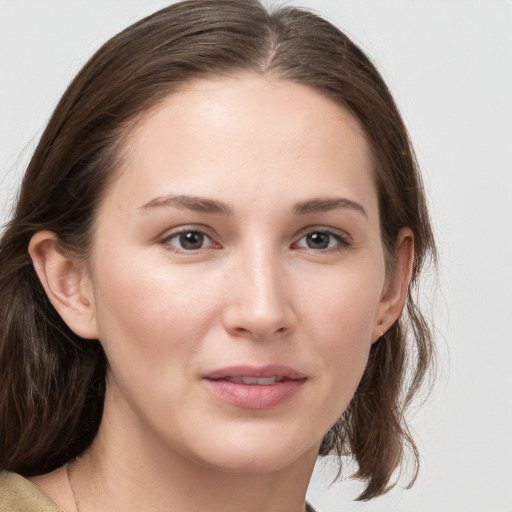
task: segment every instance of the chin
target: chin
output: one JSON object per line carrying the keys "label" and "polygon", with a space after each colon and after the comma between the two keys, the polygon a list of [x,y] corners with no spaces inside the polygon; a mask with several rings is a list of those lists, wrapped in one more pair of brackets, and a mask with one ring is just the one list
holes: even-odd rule
{"label": "chin", "polygon": [[199,451],[201,464],[224,472],[241,473],[267,473],[278,472],[296,464],[309,461],[313,464],[316,459],[321,441],[312,444],[304,440],[295,439],[291,436],[277,437],[278,436],[268,437],[260,435],[251,436],[231,436],[223,442],[218,439]]}
{"label": "chin", "polygon": [[273,454],[250,453],[234,454],[230,456],[225,454],[218,460],[212,460],[204,461],[209,468],[228,473],[276,473],[285,470],[296,463],[303,458],[304,454],[277,452]]}

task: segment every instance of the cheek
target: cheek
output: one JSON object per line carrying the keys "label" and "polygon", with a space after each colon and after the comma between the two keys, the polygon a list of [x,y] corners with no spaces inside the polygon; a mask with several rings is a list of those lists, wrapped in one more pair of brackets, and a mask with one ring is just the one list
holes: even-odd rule
{"label": "cheek", "polygon": [[[116,265],[104,264],[95,277],[95,306],[98,323],[99,337],[112,367],[129,368],[136,364],[139,369],[147,366],[148,371],[180,360],[179,355],[183,352],[190,354],[198,349],[199,343],[193,341],[202,339],[216,308],[217,299],[209,293],[214,284],[206,285],[182,269],[171,272],[168,266],[155,264],[149,265],[148,258],[124,256],[115,259]],[[163,357],[170,352],[173,357]]]}
{"label": "cheek", "polygon": [[126,254],[115,259],[116,265],[104,265],[95,277],[96,283],[95,305],[98,318],[99,336],[109,364],[108,389],[111,398],[108,403],[111,411],[119,416],[133,419],[133,413],[147,425],[160,426],[166,432],[165,424],[178,424],[177,414],[187,408],[187,403],[198,402],[200,390],[189,385],[197,378],[197,364],[204,349],[204,342],[214,320],[218,315],[217,300],[213,293],[216,287],[213,282],[206,286],[183,268],[171,272],[169,265],[159,265],[155,258],[150,266],[147,257],[131,257]]}
{"label": "cheek", "polygon": [[301,290],[296,289],[296,295],[301,297],[300,310],[303,317],[307,318],[309,323],[314,324],[319,331],[325,333],[321,338],[333,341],[337,339],[339,343],[333,345],[333,350],[337,347],[341,350],[345,343],[358,345],[360,342],[369,341],[373,330],[373,324],[378,312],[385,276],[383,269],[372,260],[371,264],[356,266],[341,270],[337,269],[322,277]]}
{"label": "cheek", "polygon": [[377,272],[369,267],[367,272],[341,273],[322,286],[317,287],[304,298],[304,311],[308,310],[309,323],[312,328],[310,333],[318,360],[317,374],[327,377],[323,382],[325,386],[326,408],[332,415],[331,419],[333,423],[349,403],[359,383],[367,363],[371,344],[374,322],[377,315],[384,277],[384,271]]}

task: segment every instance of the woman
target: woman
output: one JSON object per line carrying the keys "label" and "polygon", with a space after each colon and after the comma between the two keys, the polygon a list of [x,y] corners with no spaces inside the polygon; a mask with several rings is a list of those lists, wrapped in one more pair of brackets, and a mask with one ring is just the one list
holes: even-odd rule
{"label": "woman", "polygon": [[352,456],[367,487],[359,499],[369,499],[387,491],[407,449],[418,455],[404,421],[404,410],[421,384],[431,360],[432,344],[429,330],[412,296],[425,259],[436,254],[421,182],[402,120],[382,79],[364,54],[339,30],[313,14],[289,7],[270,13],[251,0],[190,0],[168,7],[126,29],[104,45],[77,76],[58,105],[27,169],[15,214],[2,237],[0,266],[1,322],[0,363],[3,386],[0,403],[1,510],[203,510],[306,511],[305,494],[317,455]]}

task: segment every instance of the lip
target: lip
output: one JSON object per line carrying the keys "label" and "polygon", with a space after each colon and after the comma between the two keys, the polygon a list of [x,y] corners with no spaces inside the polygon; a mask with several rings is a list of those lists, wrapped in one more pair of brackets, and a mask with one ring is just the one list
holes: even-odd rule
{"label": "lip", "polygon": [[233,366],[219,369],[206,373],[203,378],[214,380],[218,380],[233,377],[244,376],[258,378],[258,377],[267,378],[274,376],[280,376],[290,380],[301,380],[305,379],[305,375],[298,371],[290,367],[277,364],[272,364],[270,365],[261,366],[243,365]]}
{"label": "lip", "polygon": [[[297,393],[306,380],[306,376],[290,367],[275,364],[257,367],[247,365],[226,367],[209,372],[202,376],[205,387],[218,398],[230,404],[244,409],[259,410],[272,409],[289,400]],[[272,384],[245,384],[237,381],[242,377],[259,378],[270,378],[275,376],[281,378]]]}

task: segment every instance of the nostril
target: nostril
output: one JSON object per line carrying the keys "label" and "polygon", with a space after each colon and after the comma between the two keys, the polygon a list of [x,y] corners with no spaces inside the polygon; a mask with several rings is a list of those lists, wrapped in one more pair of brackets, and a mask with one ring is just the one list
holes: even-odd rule
{"label": "nostril", "polygon": [[285,335],[288,331],[287,327],[280,327],[274,330],[269,329],[269,330],[254,328],[253,329],[241,327],[235,327],[232,331],[236,336],[249,337],[256,339],[262,339],[267,337],[271,337],[277,335]]}

